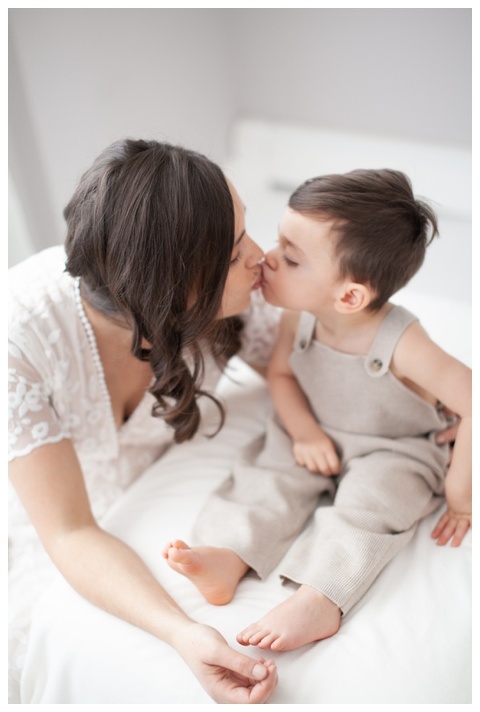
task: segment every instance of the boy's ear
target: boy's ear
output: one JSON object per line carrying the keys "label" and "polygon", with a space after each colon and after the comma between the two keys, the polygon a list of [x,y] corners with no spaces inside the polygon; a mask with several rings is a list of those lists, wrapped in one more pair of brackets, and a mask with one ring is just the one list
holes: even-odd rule
{"label": "boy's ear", "polygon": [[373,295],[371,289],[366,285],[358,283],[349,282],[344,284],[335,301],[335,308],[339,313],[348,314],[352,314],[360,311],[366,308],[372,300]]}

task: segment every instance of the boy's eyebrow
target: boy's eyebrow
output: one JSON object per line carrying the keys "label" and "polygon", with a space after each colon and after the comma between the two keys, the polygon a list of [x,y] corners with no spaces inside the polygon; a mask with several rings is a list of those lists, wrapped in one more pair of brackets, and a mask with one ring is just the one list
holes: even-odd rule
{"label": "boy's eyebrow", "polygon": [[298,252],[302,254],[304,254],[303,250],[297,245],[295,243],[284,237],[281,237],[281,239],[284,243],[285,245],[290,247]]}

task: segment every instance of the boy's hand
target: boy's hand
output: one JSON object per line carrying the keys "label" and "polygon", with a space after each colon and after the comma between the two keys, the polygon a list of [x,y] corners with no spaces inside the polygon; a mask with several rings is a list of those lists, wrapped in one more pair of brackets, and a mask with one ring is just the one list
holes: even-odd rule
{"label": "boy's hand", "polygon": [[[446,511],[439,520],[432,533],[432,538],[437,539],[437,544],[442,546],[446,544],[451,540],[451,546],[458,547],[461,543],[472,524],[472,505],[471,482],[469,477],[459,477],[457,472],[454,474],[450,468],[445,480],[445,492],[447,507]],[[465,474],[462,470],[461,475]]]}
{"label": "boy's hand", "polygon": [[306,467],[311,473],[319,473],[328,476],[338,475],[340,471],[340,462],[336,452],[334,444],[330,438],[318,428],[314,434],[304,439],[295,441],[293,445],[293,453],[297,464]]}
{"label": "boy's hand", "polygon": [[432,538],[437,540],[437,544],[441,546],[446,545],[451,539],[451,547],[459,547],[472,523],[472,518],[471,513],[456,512],[448,508],[439,520],[431,534]]}

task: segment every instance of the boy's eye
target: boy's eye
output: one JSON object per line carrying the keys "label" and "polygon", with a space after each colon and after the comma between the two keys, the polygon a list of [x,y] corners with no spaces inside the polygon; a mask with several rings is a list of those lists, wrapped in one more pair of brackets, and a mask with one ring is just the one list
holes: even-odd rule
{"label": "boy's eye", "polygon": [[287,256],[283,255],[282,258],[288,266],[294,267],[298,266],[298,263],[295,262],[288,258]]}

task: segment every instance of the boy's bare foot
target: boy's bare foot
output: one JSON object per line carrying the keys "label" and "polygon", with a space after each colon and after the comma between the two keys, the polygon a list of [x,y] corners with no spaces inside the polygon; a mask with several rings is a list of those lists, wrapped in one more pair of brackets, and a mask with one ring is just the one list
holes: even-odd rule
{"label": "boy's bare foot", "polygon": [[250,625],[237,636],[237,641],[243,645],[255,645],[262,649],[269,648],[274,651],[284,651],[296,649],[306,644],[332,636],[337,632],[340,626],[341,613],[339,608],[321,592],[307,585],[302,585],[291,597],[274,608],[259,621]]}
{"label": "boy's bare foot", "polygon": [[207,601],[215,605],[223,605],[231,601],[240,580],[249,568],[238,555],[231,550],[226,548],[203,546],[191,548],[184,542],[179,539],[168,543],[164,549],[163,554],[171,568],[190,579]]}

